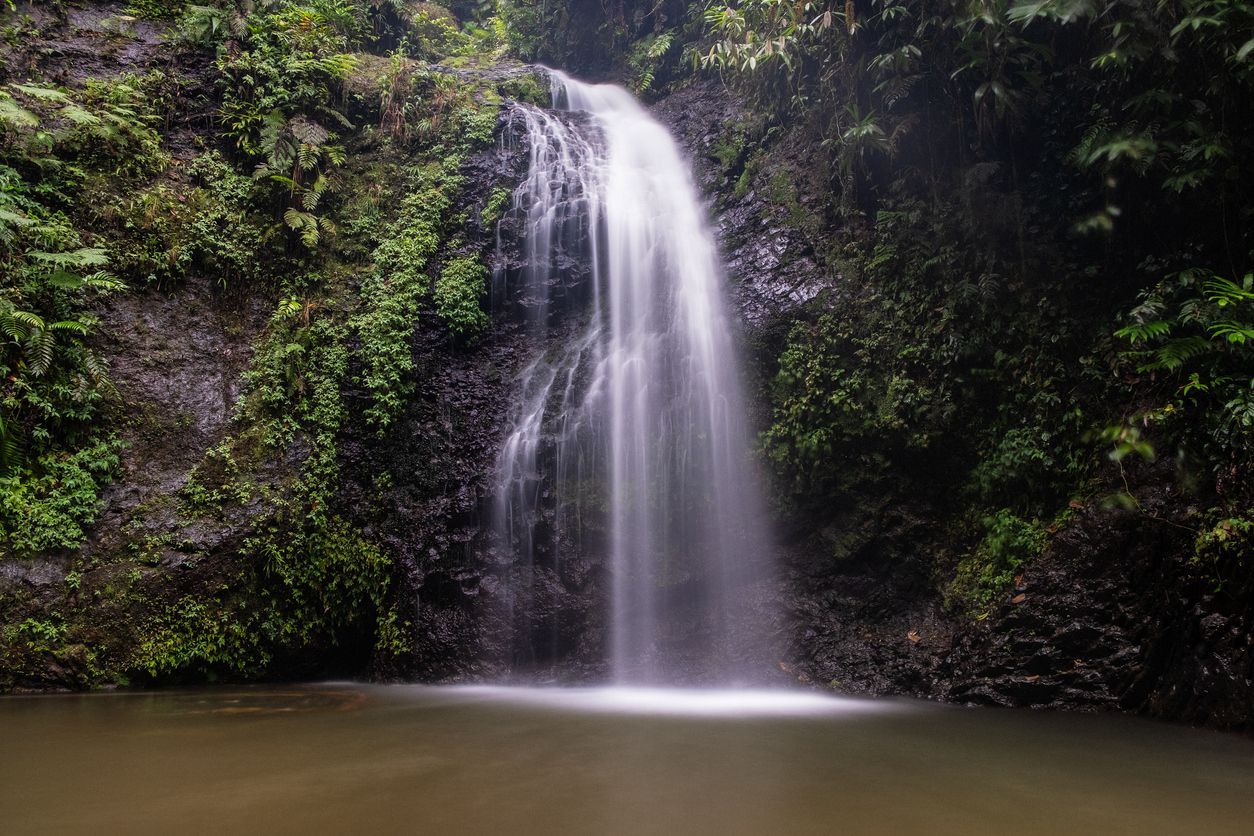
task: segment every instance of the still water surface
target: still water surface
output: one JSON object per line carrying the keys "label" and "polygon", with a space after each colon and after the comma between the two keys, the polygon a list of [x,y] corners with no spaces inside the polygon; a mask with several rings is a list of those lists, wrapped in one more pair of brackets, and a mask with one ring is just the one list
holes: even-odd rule
{"label": "still water surface", "polygon": [[1254,834],[1254,741],[1129,718],[963,709],[905,702],[850,701],[798,693],[507,689],[333,684],[327,685],[0,699],[0,833],[236,833],[621,834]]}

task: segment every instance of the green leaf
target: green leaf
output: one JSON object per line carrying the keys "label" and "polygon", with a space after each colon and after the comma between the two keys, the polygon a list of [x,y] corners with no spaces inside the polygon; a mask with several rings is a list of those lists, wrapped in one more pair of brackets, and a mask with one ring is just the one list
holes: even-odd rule
{"label": "green leaf", "polygon": [[76,250],[58,253],[42,252],[34,252],[28,253],[29,257],[35,260],[61,268],[74,267],[102,266],[107,264],[109,259],[106,250],[102,248],[81,248]]}
{"label": "green leaf", "polygon": [[0,122],[16,127],[37,127],[40,122],[39,116],[19,104],[8,94],[0,93]]}
{"label": "green leaf", "polygon": [[61,90],[36,85],[16,84],[11,84],[10,87],[28,96],[42,101],[62,103],[71,101],[68,94]]}

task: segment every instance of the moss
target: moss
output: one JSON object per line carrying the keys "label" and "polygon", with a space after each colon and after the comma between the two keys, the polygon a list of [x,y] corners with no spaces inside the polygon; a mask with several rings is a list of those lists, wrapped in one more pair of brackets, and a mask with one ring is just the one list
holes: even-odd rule
{"label": "moss", "polygon": [[746,156],[749,145],[747,133],[741,125],[731,125],[716,138],[710,149],[710,153],[719,163],[724,173],[731,174],[740,169]]}
{"label": "moss", "polygon": [[817,240],[824,235],[824,218],[801,203],[801,196],[792,174],[787,168],[781,167],[772,172],[766,184],[764,191],[766,198],[783,211],[786,225],[802,233],[810,240]]}

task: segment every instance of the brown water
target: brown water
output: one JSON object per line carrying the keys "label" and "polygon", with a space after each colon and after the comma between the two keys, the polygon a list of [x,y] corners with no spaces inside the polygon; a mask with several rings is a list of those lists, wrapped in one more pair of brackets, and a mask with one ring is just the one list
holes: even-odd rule
{"label": "brown water", "polygon": [[904,702],[857,702],[815,697],[623,691],[545,691],[334,685],[0,699],[0,833],[303,833],[316,832],[594,834],[1004,834],[1254,834],[1254,741],[1117,716],[1077,716],[951,708]]}

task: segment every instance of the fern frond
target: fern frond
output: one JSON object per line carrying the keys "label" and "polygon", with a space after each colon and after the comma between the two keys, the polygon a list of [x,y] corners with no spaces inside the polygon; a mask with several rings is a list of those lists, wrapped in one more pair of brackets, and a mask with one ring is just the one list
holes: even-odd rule
{"label": "fern frond", "polygon": [[13,97],[6,93],[0,92],[0,122],[16,128],[24,128],[37,127],[40,123],[40,117],[33,112],[21,106]]}
{"label": "fern frond", "polygon": [[354,126],[352,122],[343,114],[338,111],[328,108],[323,108],[319,111],[325,115],[330,117],[341,124],[347,130],[353,130]]}
{"label": "fern frond", "polygon": [[115,275],[107,271],[97,271],[83,277],[83,285],[98,290],[107,292],[111,291],[124,290],[126,286],[125,282],[116,277]]}
{"label": "fern frond", "polygon": [[75,104],[67,104],[60,109],[59,113],[66,118],[75,124],[80,126],[97,125],[102,121],[101,118],[87,110]]}
{"label": "fern frond", "polygon": [[19,343],[25,340],[29,335],[29,329],[14,317],[11,312],[6,312],[0,315],[0,330],[13,342]]}
{"label": "fern frond", "polygon": [[319,226],[318,219],[311,214],[290,207],[284,214],[284,220],[288,227],[299,234],[303,243],[311,249],[316,248],[319,240]]}
{"label": "fern frond", "polygon": [[30,97],[41,101],[57,103],[64,103],[70,101],[69,95],[64,91],[37,85],[23,84],[11,84],[10,87]]}
{"label": "fern frond", "polygon": [[4,420],[4,416],[0,413],[0,475],[6,475],[18,467],[22,461],[21,440],[19,436],[19,429]]}
{"label": "fern frond", "polygon": [[305,143],[298,146],[297,155],[297,164],[302,171],[311,169],[315,167],[319,156],[317,148]]}
{"label": "fern frond", "polygon": [[1170,334],[1172,327],[1170,322],[1159,320],[1151,322],[1131,325],[1116,331],[1114,335],[1119,338],[1126,339],[1134,345],[1140,342],[1147,342],[1153,339]]}
{"label": "fern frond", "polygon": [[83,361],[84,368],[90,380],[97,390],[108,396],[114,396],[118,393],[109,376],[107,363],[94,352],[89,350],[84,352]]}
{"label": "fern frond", "polygon": [[1151,371],[1158,370],[1175,371],[1182,367],[1184,363],[1193,358],[1205,353],[1213,348],[1212,342],[1204,337],[1196,336],[1170,340],[1155,351],[1153,360],[1142,367],[1142,371]]}
{"label": "fern frond", "polygon": [[29,311],[24,311],[16,310],[8,315],[11,319],[25,327],[27,336],[33,331],[42,331],[45,327],[45,321],[39,315]]}
{"label": "fern frond", "polygon": [[1221,277],[1215,277],[1203,284],[1204,294],[1208,300],[1222,307],[1243,302],[1254,302],[1254,291],[1249,288],[1250,280],[1247,276],[1246,286],[1242,286],[1231,280]]}
{"label": "fern frond", "polygon": [[37,261],[60,268],[79,268],[93,266],[105,266],[109,261],[106,249],[100,248],[80,248],[72,251],[54,253],[46,252],[34,252],[28,253],[29,257]]}
{"label": "fern frond", "polygon": [[302,143],[316,148],[326,142],[330,135],[329,131],[318,123],[299,117],[288,122],[288,128],[295,137]]}
{"label": "fern frond", "polygon": [[7,224],[17,227],[24,227],[32,225],[34,222],[23,214],[0,207],[0,223]]}
{"label": "fern frond", "polygon": [[69,332],[77,334],[84,337],[90,335],[90,329],[85,323],[75,320],[63,320],[49,324],[47,330],[50,332]]}
{"label": "fern frond", "polygon": [[48,284],[59,289],[74,290],[82,287],[84,283],[83,277],[63,270],[56,270],[46,278]]}
{"label": "fern frond", "polygon": [[55,341],[55,334],[48,330],[39,330],[32,334],[27,345],[27,368],[32,376],[39,377],[46,373],[51,367],[54,359]]}

